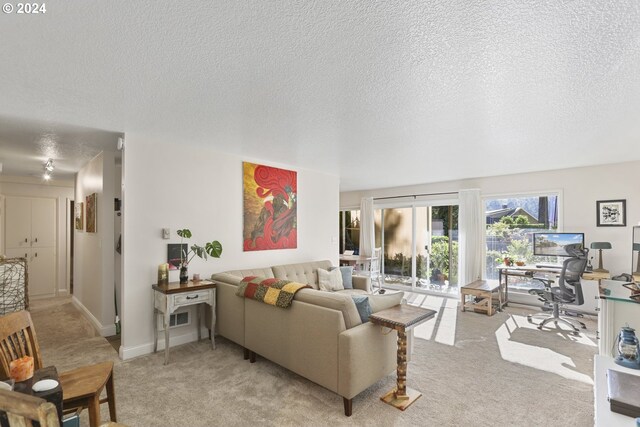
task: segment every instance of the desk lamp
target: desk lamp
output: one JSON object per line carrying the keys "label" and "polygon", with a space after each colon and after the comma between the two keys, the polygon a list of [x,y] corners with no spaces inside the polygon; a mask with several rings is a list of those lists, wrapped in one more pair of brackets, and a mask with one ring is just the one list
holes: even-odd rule
{"label": "desk lamp", "polygon": [[633,246],[633,251],[635,251],[639,252],[638,255],[637,265],[634,273],[632,274],[640,274],[640,243],[634,243]]}
{"label": "desk lamp", "polygon": [[608,270],[603,268],[602,255],[602,250],[605,249],[611,249],[612,247],[611,243],[609,242],[592,242],[590,246],[591,249],[595,249],[599,250],[599,259],[598,268],[593,270],[595,272],[600,272],[607,273],[610,271]]}

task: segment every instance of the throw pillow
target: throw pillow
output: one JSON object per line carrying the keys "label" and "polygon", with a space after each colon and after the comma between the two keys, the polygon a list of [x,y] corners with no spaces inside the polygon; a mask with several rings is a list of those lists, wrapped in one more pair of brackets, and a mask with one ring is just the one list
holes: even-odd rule
{"label": "throw pillow", "polygon": [[390,308],[396,305],[401,304],[404,296],[404,292],[395,292],[393,293],[389,293],[373,295],[370,296],[370,304],[372,312],[373,313],[386,309]]}
{"label": "throw pillow", "polygon": [[351,266],[342,266],[340,267],[331,267],[329,271],[332,271],[336,269],[339,269],[341,273],[342,277],[343,287],[345,289],[353,289],[353,267]]}
{"label": "throw pillow", "polygon": [[362,323],[365,323],[369,321],[369,317],[372,313],[370,303],[369,305],[369,300],[368,296],[360,295],[352,295],[352,298],[355,304]]}
{"label": "throw pillow", "polygon": [[337,269],[332,271],[328,271],[320,268],[319,267],[317,271],[318,275],[318,279],[319,289],[322,291],[335,291],[344,289],[342,281],[342,276],[340,270]]}

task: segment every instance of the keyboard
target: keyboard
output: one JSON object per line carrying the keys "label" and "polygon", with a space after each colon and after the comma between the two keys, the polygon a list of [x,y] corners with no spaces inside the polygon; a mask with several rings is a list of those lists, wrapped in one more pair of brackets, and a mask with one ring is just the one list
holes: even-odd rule
{"label": "keyboard", "polygon": [[562,265],[556,264],[548,264],[543,263],[539,264],[535,264],[536,268],[541,268],[556,269],[560,270],[562,269]]}

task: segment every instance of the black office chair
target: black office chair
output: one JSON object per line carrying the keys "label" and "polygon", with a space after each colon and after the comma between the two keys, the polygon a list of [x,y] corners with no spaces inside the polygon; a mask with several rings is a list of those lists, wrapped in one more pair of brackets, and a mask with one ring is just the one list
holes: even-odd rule
{"label": "black office chair", "polygon": [[[576,319],[563,316],[560,316],[561,306],[568,305],[574,305],[578,306],[584,304],[584,299],[580,279],[585,270],[588,259],[588,249],[584,249],[578,244],[573,245],[568,245],[564,248],[571,257],[566,259],[563,263],[562,269],[558,279],[558,287],[552,287],[551,285],[554,281],[549,279],[534,277],[534,279],[543,282],[545,286],[545,290],[533,289],[529,290],[529,293],[538,296],[540,301],[544,302],[546,307],[552,310],[551,314],[541,315],[546,318],[536,326],[541,330],[547,323],[554,322],[557,328],[558,323],[563,323],[571,327],[575,336],[579,333],[579,328],[575,325],[576,321],[583,329],[586,329],[586,325]],[[539,313],[528,315],[528,319],[531,323],[533,316],[540,317]]]}

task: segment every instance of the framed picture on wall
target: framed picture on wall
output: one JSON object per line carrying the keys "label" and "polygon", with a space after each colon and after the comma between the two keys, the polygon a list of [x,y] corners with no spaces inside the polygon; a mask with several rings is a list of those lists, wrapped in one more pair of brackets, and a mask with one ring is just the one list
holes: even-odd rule
{"label": "framed picture on wall", "polygon": [[92,193],[92,194],[86,197],[86,231],[89,233],[95,233],[97,230],[97,197],[96,193]]}
{"label": "framed picture on wall", "polygon": [[625,198],[620,200],[611,200],[597,201],[597,227],[606,226],[626,226],[626,202]]}
{"label": "framed picture on wall", "polygon": [[84,228],[84,204],[83,202],[79,202],[75,204],[75,229],[78,230],[83,230]]}
{"label": "framed picture on wall", "polygon": [[188,244],[185,243],[181,244],[167,244],[167,262],[169,266],[169,270],[177,270],[180,265],[182,257],[188,252]]}

